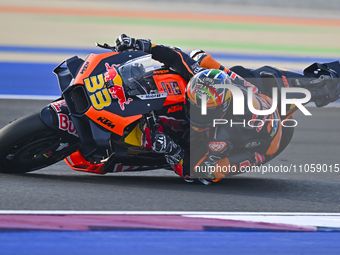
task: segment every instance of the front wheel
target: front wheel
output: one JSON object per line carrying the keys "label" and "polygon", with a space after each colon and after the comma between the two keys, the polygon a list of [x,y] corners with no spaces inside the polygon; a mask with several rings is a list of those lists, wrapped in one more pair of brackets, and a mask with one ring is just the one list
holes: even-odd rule
{"label": "front wheel", "polygon": [[[49,127],[42,122],[39,112],[22,118],[21,118],[12,122],[0,130],[0,172],[5,173],[24,173],[40,169],[53,164],[61,160],[75,151],[77,146],[77,138],[69,136],[69,141],[62,143],[65,139],[65,134],[61,131],[59,132]],[[53,151],[50,149],[56,146],[62,148],[58,151]]]}

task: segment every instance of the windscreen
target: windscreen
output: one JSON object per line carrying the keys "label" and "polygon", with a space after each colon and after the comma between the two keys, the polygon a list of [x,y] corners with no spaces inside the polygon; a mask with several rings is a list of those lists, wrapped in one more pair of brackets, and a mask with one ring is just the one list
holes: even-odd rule
{"label": "windscreen", "polygon": [[152,61],[151,55],[149,54],[129,61],[119,68],[118,70],[122,78],[124,84],[130,92],[129,94],[148,94],[147,90],[143,84],[143,78],[145,74],[146,73],[154,70],[154,67]]}

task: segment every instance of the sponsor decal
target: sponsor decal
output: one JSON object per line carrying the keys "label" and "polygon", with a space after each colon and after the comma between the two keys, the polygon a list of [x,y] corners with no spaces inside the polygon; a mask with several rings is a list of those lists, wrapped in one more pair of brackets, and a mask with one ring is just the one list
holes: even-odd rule
{"label": "sponsor decal", "polygon": [[58,114],[59,125],[59,129],[65,131],[69,132],[68,133],[78,137],[78,136],[77,132],[73,123],[69,118],[68,115],[62,114]]}
{"label": "sponsor decal", "polygon": [[162,82],[162,85],[164,89],[167,93],[169,95],[181,95],[182,93],[178,84],[176,81],[172,81],[174,82]]}
{"label": "sponsor decal", "polygon": [[257,141],[252,141],[254,142],[250,142],[244,146],[247,148],[253,148],[259,146],[261,143]]}
{"label": "sponsor decal", "polygon": [[115,126],[112,121],[111,121],[104,117],[98,117],[100,118],[96,119],[108,127],[112,129],[115,127]]}
{"label": "sponsor decal", "polygon": [[43,156],[45,156],[47,158],[51,157],[53,154],[53,152],[51,151],[49,151],[43,154]]}
{"label": "sponsor decal", "polygon": [[130,98],[126,99],[123,87],[124,86],[114,85],[114,87],[111,87],[109,90],[111,94],[113,99],[118,99],[118,102],[121,109],[122,110],[124,111],[125,109],[125,104],[128,104],[134,100]]}
{"label": "sponsor decal", "polygon": [[255,153],[255,162],[256,164],[260,164],[264,162],[265,160],[265,156],[263,154]]}
{"label": "sponsor decal", "polygon": [[251,166],[251,165],[249,160],[244,160],[246,161],[240,162],[239,167],[239,169],[242,171],[244,171],[245,168]]}
{"label": "sponsor decal", "polygon": [[177,105],[169,107],[167,113],[172,113],[176,112],[181,111],[183,110],[183,106],[181,105]]}
{"label": "sponsor decal", "polygon": [[159,70],[157,71],[152,72],[155,74],[162,74],[167,73],[170,71],[168,70]]}
{"label": "sponsor decal", "polygon": [[289,88],[290,87],[288,82],[286,76],[283,76],[282,74],[282,79],[285,87]]}
{"label": "sponsor decal", "polygon": [[[106,71],[103,76],[102,74],[84,79],[84,83],[89,93],[91,94],[90,97],[92,104],[95,109],[100,110],[111,105],[112,101],[111,98],[118,99],[118,103],[120,107],[124,112],[125,108],[125,104],[129,104],[129,103],[134,100],[130,98],[126,99],[122,80],[116,69],[119,65],[112,64],[111,66],[107,63],[105,63]],[[109,88],[104,87],[105,83],[112,86]]]}
{"label": "sponsor decal", "polygon": [[114,64],[113,63],[111,67],[108,63],[105,63],[105,66],[107,71],[108,72],[104,73],[105,79],[105,81],[109,82],[110,81],[114,81],[116,78],[118,74],[117,70],[115,69],[119,67],[119,63],[118,65]]}
{"label": "sponsor decal", "polygon": [[177,82],[170,82],[170,84],[172,88],[175,95],[181,95],[182,93],[179,86]]}
{"label": "sponsor decal", "polygon": [[215,141],[213,141],[209,143],[209,149],[214,152],[221,152],[227,147],[227,143],[225,142]]}
{"label": "sponsor decal", "polygon": [[299,80],[297,79],[295,79],[295,82],[297,86],[301,86],[301,84]]}
{"label": "sponsor decal", "polygon": [[144,98],[146,99],[150,99],[160,97],[162,96],[159,94],[147,94],[147,96],[146,94]]}
{"label": "sponsor decal", "polygon": [[[120,105],[121,110],[125,111],[125,104],[128,104],[134,100],[130,98],[126,99],[125,93],[123,87],[120,76],[119,77],[117,70],[114,68],[120,66],[118,65],[112,64],[112,66],[111,66],[107,63],[105,63],[106,68],[107,72],[105,74],[104,73],[106,82],[111,82],[113,86],[109,88],[109,92],[110,92],[113,99],[118,99],[119,107]],[[118,76],[120,80],[120,82],[115,82],[117,79]]]}
{"label": "sponsor decal", "polygon": [[87,69],[89,65],[89,62],[86,62],[83,67],[81,71],[80,70],[80,74],[83,74]]}
{"label": "sponsor decal", "polygon": [[67,107],[67,105],[65,101],[66,100],[62,100],[55,102],[51,103],[51,105],[56,112],[61,112],[61,107],[63,106]]}
{"label": "sponsor decal", "polygon": [[191,66],[191,68],[194,74],[196,74],[200,72],[200,70],[201,72],[203,68],[201,68],[197,62]]}
{"label": "sponsor decal", "polygon": [[157,94],[153,94],[139,95],[135,95],[142,100],[154,99],[161,98],[166,98],[167,96],[167,94],[165,93],[161,93]]}
{"label": "sponsor decal", "polygon": [[279,122],[280,124],[279,120],[275,120],[277,121],[272,122],[272,130],[270,136],[273,137],[275,136],[277,132],[279,127]]}

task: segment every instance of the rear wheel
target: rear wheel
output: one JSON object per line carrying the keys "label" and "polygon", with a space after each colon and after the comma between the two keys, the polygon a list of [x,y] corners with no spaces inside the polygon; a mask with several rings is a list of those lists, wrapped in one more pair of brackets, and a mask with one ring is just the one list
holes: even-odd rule
{"label": "rear wheel", "polygon": [[[65,132],[59,132],[49,127],[42,122],[39,112],[19,119],[9,124],[0,130],[0,172],[5,173],[24,173],[40,169],[53,164],[61,160],[72,153],[77,149],[77,138],[67,134],[65,139]],[[57,148],[60,147],[60,151],[56,151],[51,148]]]}

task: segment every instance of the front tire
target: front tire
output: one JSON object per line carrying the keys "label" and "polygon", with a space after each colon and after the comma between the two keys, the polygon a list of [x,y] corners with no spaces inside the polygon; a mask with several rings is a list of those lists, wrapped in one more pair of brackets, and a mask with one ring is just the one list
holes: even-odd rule
{"label": "front tire", "polygon": [[[41,121],[39,112],[22,118],[21,118],[12,122],[0,130],[0,173],[24,173],[40,169],[46,167],[55,163],[72,153],[75,150],[71,143],[69,147],[50,157],[46,157],[42,156],[46,151],[49,148],[54,144],[58,144],[62,136],[65,135],[62,131],[59,132],[49,127]],[[73,137],[73,146],[75,140]]]}

